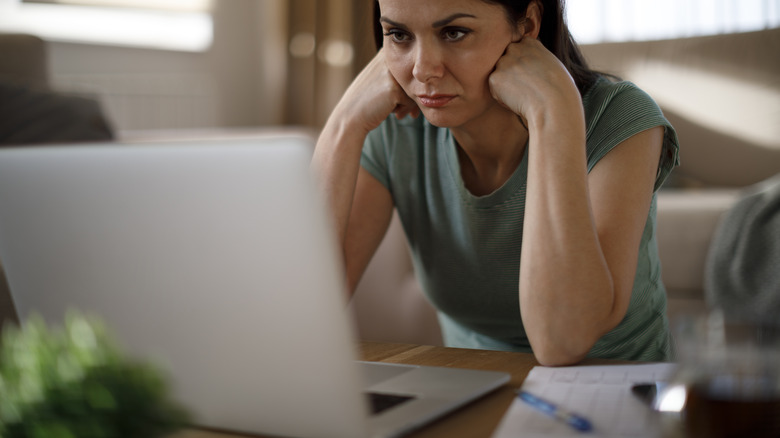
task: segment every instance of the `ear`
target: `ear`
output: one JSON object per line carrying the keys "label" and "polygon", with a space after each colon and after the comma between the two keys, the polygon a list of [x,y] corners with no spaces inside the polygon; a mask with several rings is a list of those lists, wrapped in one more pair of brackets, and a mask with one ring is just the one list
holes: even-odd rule
{"label": "ear", "polygon": [[542,20],[543,8],[539,1],[532,0],[527,7],[525,19],[519,25],[519,30],[522,34],[523,37],[529,37],[537,39],[539,34]]}

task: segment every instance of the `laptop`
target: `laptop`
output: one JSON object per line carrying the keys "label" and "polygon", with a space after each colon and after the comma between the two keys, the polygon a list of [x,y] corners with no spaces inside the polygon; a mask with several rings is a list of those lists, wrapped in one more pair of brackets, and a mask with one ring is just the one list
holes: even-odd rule
{"label": "laptop", "polygon": [[156,363],[170,375],[174,397],[190,409],[198,427],[242,433],[300,437],[398,437],[507,383],[507,373],[361,362],[357,360],[354,328],[343,287],[342,268],[324,204],[308,169],[313,145],[311,137],[285,134],[245,138],[136,144],[112,143],[0,149],[0,255],[18,313],[23,322],[33,311],[55,325],[61,323],[65,311],[73,309],[102,318],[129,355]]}

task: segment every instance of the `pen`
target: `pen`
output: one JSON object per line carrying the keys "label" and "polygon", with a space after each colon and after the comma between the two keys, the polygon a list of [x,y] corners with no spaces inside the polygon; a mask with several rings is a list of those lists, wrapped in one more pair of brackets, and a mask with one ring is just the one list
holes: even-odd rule
{"label": "pen", "polygon": [[564,422],[575,429],[582,432],[587,432],[592,430],[592,425],[589,420],[579,415],[566,411],[552,403],[527,392],[522,390],[518,392],[518,397],[529,405],[547,415]]}

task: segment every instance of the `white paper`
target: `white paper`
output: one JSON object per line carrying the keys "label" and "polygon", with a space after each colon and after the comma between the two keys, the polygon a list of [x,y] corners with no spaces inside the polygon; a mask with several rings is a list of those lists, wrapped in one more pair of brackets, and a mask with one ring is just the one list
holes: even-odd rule
{"label": "white paper", "polygon": [[561,421],[548,416],[518,398],[514,400],[492,438],[577,437],[610,438],[614,437],[653,438],[660,436],[660,429],[651,409],[630,391],[633,384],[668,380],[676,364],[666,363],[636,365],[585,366],[553,368],[537,366],[533,368],[524,382],[522,389],[555,404],[564,410],[578,414],[590,420],[594,429],[589,432],[581,432]]}

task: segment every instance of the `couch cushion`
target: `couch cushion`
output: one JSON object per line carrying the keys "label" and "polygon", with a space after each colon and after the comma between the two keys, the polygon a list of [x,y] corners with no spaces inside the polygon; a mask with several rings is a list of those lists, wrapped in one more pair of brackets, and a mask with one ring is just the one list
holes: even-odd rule
{"label": "couch cushion", "polygon": [[398,216],[395,214],[387,232],[358,285],[350,306],[356,317],[358,334],[362,340],[409,343],[429,345],[443,345],[441,332],[435,310],[423,293],[414,273],[405,236]]}
{"label": "couch cushion", "polygon": [[0,80],[11,83],[37,88],[48,88],[48,62],[46,44],[41,38],[35,36],[23,34],[0,34]]}
{"label": "couch cushion", "polygon": [[725,190],[703,189],[701,190],[663,190],[659,193],[657,201],[658,247],[662,265],[662,276],[669,298],[692,299],[703,300],[704,268],[712,237],[722,215],[738,200],[739,190]]}

